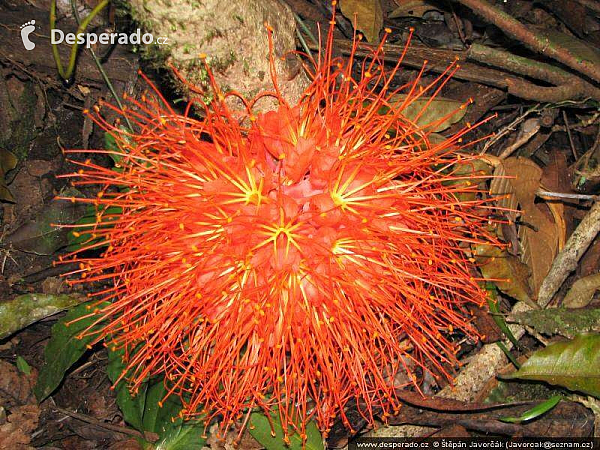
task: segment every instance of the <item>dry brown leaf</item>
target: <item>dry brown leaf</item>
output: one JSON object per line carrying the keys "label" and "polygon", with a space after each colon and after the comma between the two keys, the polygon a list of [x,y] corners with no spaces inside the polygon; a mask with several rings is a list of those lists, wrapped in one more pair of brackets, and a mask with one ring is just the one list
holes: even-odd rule
{"label": "dry brown leaf", "polygon": [[14,365],[0,359],[0,405],[10,411],[6,418],[6,422],[0,425],[0,450],[27,450],[35,448],[30,446],[31,434],[37,428],[40,412],[37,402],[32,393],[32,387],[35,382],[36,374],[35,370],[29,375],[21,373]]}
{"label": "dry brown leaf", "polygon": [[575,282],[573,284],[564,299],[562,304],[567,308],[583,308],[590,304],[593,299],[595,293],[600,287],[600,273],[598,273],[581,278]]}
{"label": "dry brown leaf", "polygon": [[355,24],[355,28],[363,33],[368,42],[376,44],[379,40],[379,35],[383,26],[383,12],[380,0],[340,0],[340,7],[342,14]]}
{"label": "dry brown leaf", "polygon": [[139,442],[134,438],[129,439],[115,442],[106,450],[142,450],[143,448]]}
{"label": "dry brown leaf", "polygon": [[[556,192],[571,193],[571,181],[569,175],[567,157],[565,152],[553,151],[550,156],[550,161],[544,168],[541,183],[541,189]],[[573,223],[573,213],[576,209],[572,200],[566,203],[563,201],[549,198],[546,203],[552,214],[555,222],[559,228],[559,251],[563,249],[568,233],[568,229],[567,224]]]}
{"label": "dry brown leaf", "polygon": [[535,297],[542,282],[546,276],[559,249],[560,235],[561,229],[551,218],[546,205],[541,206],[547,209],[545,213],[535,202],[536,194],[540,186],[542,170],[539,166],[529,159],[516,157],[510,157],[500,163],[496,168],[494,174],[496,178],[492,180],[491,189],[492,194],[510,194],[510,197],[499,201],[499,206],[515,210],[507,214],[511,220],[516,220],[518,210],[520,219],[519,236],[521,261],[529,267],[531,271],[530,286]]}
{"label": "dry brown leaf", "polygon": [[29,445],[31,439],[16,423],[8,422],[0,426],[0,450],[34,450],[34,447]]}
{"label": "dry brown leaf", "polygon": [[29,403],[37,403],[31,389],[35,383],[35,372],[28,376],[22,373],[13,365],[3,360],[0,360],[0,405],[9,407],[21,405]]}
{"label": "dry brown leaf", "polygon": [[421,18],[426,13],[433,10],[437,11],[441,10],[438,5],[434,5],[429,2],[425,0],[402,0],[400,1],[396,0],[398,7],[391,12],[388,16],[389,19],[397,18],[402,17],[416,17]]}
{"label": "dry brown leaf", "polygon": [[529,273],[528,267],[519,261],[515,256],[511,255],[505,250],[488,245],[475,245],[474,250],[477,264],[485,278],[495,280],[494,283],[500,291],[518,300],[532,305],[530,287],[528,283]]}

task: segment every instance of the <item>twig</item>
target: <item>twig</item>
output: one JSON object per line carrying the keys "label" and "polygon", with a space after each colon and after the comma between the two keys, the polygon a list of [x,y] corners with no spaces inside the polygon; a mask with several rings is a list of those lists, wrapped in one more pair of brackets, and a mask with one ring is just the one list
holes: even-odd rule
{"label": "twig", "polygon": [[600,5],[597,1],[593,0],[575,0],[579,3],[592,10],[593,11],[600,13]]}
{"label": "twig", "polygon": [[531,118],[524,122],[521,127],[517,135],[515,142],[509,146],[505,148],[499,156],[500,159],[505,159],[530,140],[539,130],[541,126],[539,117],[537,118]]}
{"label": "twig", "polygon": [[549,304],[555,294],[564,282],[570,273],[577,268],[577,263],[600,231],[600,202],[596,201],[579,225],[569,238],[563,249],[555,258],[548,274],[542,283],[539,290],[537,303],[543,308]]}
{"label": "twig", "polygon": [[[467,402],[472,402],[483,389],[490,378],[495,377],[499,369],[505,365],[507,360],[505,353],[494,343],[490,343],[483,346],[463,368],[455,379],[453,385],[446,386],[434,397],[439,397]],[[381,427],[368,435],[374,437],[395,436],[422,436],[427,429],[406,425],[399,426]],[[516,324],[507,325],[517,340],[523,337],[525,330],[523,326]],[[511,313],[517,313],[532,310],[530,306],[523,302],[518,302],[513,308]],[[506,341],[505,345],[508,349],[512,348],[512,342]]]}
{"label": "twig", "polygon": [[[600,117],[600,111],[596,111],[591,117],[581,120],[574,124],[570,124],[569,127],[572,130],[580,130],[594,124]],[[552,127],[551,131],[553,132],[562,131],[566,131],[564,126],[556,124]]]}
{"label": "twig", "polygon": [[[574,76],[571,77],[569,82],[558,86],[540,86],[497,69],[485,67],[466,61],[470,57],[468,51],[455,51],[440,49],[434,49],[418,45],[411,45],[410,50],[400,63],[404,66],[421,69],[425,60],[429,61],[425,69],[432,72],[441,73],[445,71],[447,67],[458,59],[461,61],[453,75],[453,78],[474,82],[507,90],[511,94],[517,97],[538,102],[545,102],[556,103],[568,100],[593,98],[600,101],[600,90]],[[403,45],[386,44],[382,47],[385,53],[383,56],[384,60],[396,63],[405,50]],[[345,39],[334,39],[335,48],[344,54],[350,54],[352,50],[352,41]],[[355,51],[355,56],[371,56],[376,47],[366,43],[362,43]],[[309,44],[310,49],[318,52],[318,45]],[[590,89],[585,88],[590,85]]]}
{"label": "twig", "polygon": [[503,68],[508,71],[557,85],[553,87],[545,87],[534,85],[524,80],[514,78],[506,80],[508,87],[509,93],[524,98],[534,98],[546,102],[558,102],[570,99],[582,99],[589,98],[600,99],[600,89],[574,75],[555,66],[520,56],[504,51],[474,43],[468,51],[468,59],[485,64]]}
{"label": "twig", "polygon": [[480,153],[481,154],[485,154],[492,145],[493,145],[506,135],[514,131],[515,131],[517,125],[524,121],[526,117],[533,113],[540,111],[540,104],[537,104],[530,108],[514,120],[509,124],[504,127],[500,132],[494,134],[494,136],[487,141],[484,146]]}
{"label": "twig", "polygon": [[570,145],[570,146],[574,159],[577,160],[578,158],[575,147],[567,116],[566,112],[563,108],[562,112],[563,118],[565,125]]}
{"label": "twig", "polygon": [[509,36],[518,40],[534,51],[552,58],[581,73],[586,75],[595,81],[600,82],[600,66],[574,56],[568,49],[557,42],[553,42],[547,37],[541,36],[533,32],[523,24],[508,14],[492,5],[485,0],[454,0],[468,7],[487,21],[497,26]]}
{"label": "twig", "polygon": [[582,194],[564,193],[554,192],[542,190],[537,190],[536,194],[541,197],[546,197],[555,198],[568,199],[594,201],[600,200],[600,196],[594,195]]}
{"label": "twig", "polygon": [[[99,59],[96,55],[93,49],[90,46],[89,50],[92,57],[101,75],[111,94],[115,100],[119,108],[123,111],[123,106],[120,99],[115,90],[108,76],[104,70],[101,63]],[[80,18],[77,10],[76,5],[74,0],[70,0],[73,15],[78,25],[81,26]],[[128,126],[130,131],[133,131],[133,127],[127,115],[123,115]]]}
{"label": "twig", "polygon": [[146,439],[145,435],[138,431],[127,427],[123,427],[111,424],[106,423],[90,416],[67,410],[56,406],[52,406],[51,408],[56,411],[66,415],[90,424],[101,428],[137,437],[144,439]]}

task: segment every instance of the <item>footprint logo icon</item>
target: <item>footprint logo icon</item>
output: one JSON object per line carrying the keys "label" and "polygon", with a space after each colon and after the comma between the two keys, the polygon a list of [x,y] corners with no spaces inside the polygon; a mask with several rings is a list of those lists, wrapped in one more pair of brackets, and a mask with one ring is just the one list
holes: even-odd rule
{"label": "footprint logo icon", "polygon": [[20,32],[22,41],[24,46],[27,51],[31,50],[35,48],[35,44],[29,39],[29,35],[35,30],[35,20],[32,20],[20,26],[21,31]]}

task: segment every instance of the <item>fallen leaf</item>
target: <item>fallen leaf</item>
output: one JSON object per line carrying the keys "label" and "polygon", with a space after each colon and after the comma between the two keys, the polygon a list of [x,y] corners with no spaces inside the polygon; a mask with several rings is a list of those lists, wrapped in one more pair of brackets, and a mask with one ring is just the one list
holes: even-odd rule
{"label": "fallen leaf", "polygon": [[6,422],[0,425],[0,449],[23,450],[35,449],[30,445],[31,435],[38,425],[40,410],[32,393],[32,389],[37,373],[34,369],[28,374],[22,373],[14,365],[0,359],[0,401],[1,409],[7,412]]}
{"label": "fallen leaf", "polygon": [[397,2],[399,6],[391,12],[388,16],[389,19],[399,18],[400,17],[411,17],[422,18],[425,13],[433,10],[438,11],[440,10],[438,6],[430,4],[429,2],[422,0],[404,0]]}
{"label": "fallen leaf", "polygon": [[570,390],[585,393],[600,398],[600,348],[600,334],[581,334],[570,340],[551,344],[541,350],[534,352],[519,370],[510,375],[501,377],[508,379],[517,379],[543,381],[553,385],[563,386]]}
{"label": "fallen leaf", "polygon": [[536,194],[540,186],[540,181],[542,174],[542,169],[532,161],[525,158],[513,157],[503,160],[496,168],[490,189],[491,193],[495,195],[509,194],[509,197],[498,201],[498,206],[509,210],[507,215],[511,221],[516,221],[518,212],[520,212],[520,224],[518,234],[520,246],[520,260],[531,269],[531,277],[529,281],[533,295],[536,296],[540,286],[550,269],[552,263],[558,251],[560,236],[560,227],[550,219],[551,215],[543,211],[536,203]]}
{"label": "fallen leaf", "polygon": [[[464,102],[446,98],[440,96],[428,97],[423,96],[412,100],[406,105],[402,107],[402,114],[420,128],[425,129],[429,132],[435,133],[443,131],[459,121],[465,116],[467,109]],[[402,103],[407,96],[405,95],[396,95],[390,99],[393,104],[402,105]]]}
{"label": "fallen leaf", "polygon": [[9,301],[0,303],[0,339],[3,339],[15,332],[31,324],[58,312],[69,308],[85,301],[85,297],[77,295],[50,295],[33,293],[20,295]]}
{"label": "fallen leaf", "polygon": [[474,246],[474,253],[477,264],[485,279],[491,280],[498,289],[504,293],[518,300],[532,305],[534,303],[531,298],[531,294],[528,282],[529,275],[529,271],[528,267],[519,261],[515,256],[511,255],[505,250],[493,246],[480,244]]}
{"label": "fallen leaf", "polygon": [[544,30],[542,33],[549,42],[547,43],[552,46],[557,45],[565,48],[575,57],[580,60],[588,61],[596,65],[600,65],[600,50],[590,45],[574,36],[555,30]]}
{"label": "fallen leaf", "polygon": [[598,273],[581,278],[574,282],[563,301],[563,305],[568,308],[581,308],[590,304],[593,299],[595,293],[600,287],[600,273]]}
{"label": "fallen leaf", "polygon": [[379,41],[379,35],[383,26],[383,12],[380,0],[340,0],[340,8],[343,15],[355,23],[355,28],[363,33],[368,42],[375,43]]}

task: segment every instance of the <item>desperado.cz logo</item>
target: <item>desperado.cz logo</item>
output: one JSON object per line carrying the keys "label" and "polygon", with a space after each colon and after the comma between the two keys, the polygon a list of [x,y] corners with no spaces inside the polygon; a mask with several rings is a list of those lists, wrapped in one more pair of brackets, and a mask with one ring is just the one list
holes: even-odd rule
{"label": "desperado.cz logo", "polygon": [[[132,34],[114,32],[94,33],[65,33],[59,29],[51,29],[51,44],[56,45],[64,43],[71,45],[76,44],[81,45],[85,44],[86,48],[89,48],[96,43],[113,45],[116,44],[126,45],[131,44],[135,45],[146,44],[152,44],[163,45],[168,44],[168,38],[163,36],[155,38],[151,33],[146,33],[142,34],[139,28]],[[34,19],[20,26],[20,36],[25,49],[29,51],[34,49],[36,45],[30,38],[31,34],[36,28]]]}
{"label": "desperado.cz logo", "polygon": [[61,30],[56,28],[51,30],[51,44],[56,45],[64,42],[71,45],[76,43],[80,45],[85,44],[86,48],[89,48],[96,43],[113,45],[118,44],[126,45],[131,44],[135,45],[146,44],[146,45],[154,43],[158,45],[163,45],[168,44],[168,38],[163,36],[155,38],[151,33],[146,33],[142,34],[139,28],[132,34],[112,32],[110,33],[106,32],[98,34],[96,33],[65,33]]}
{"label": "desperado.cz logo", "polygon": [[27,22],[20,26],[20,33],[22,42],[26,50],[33,50],[36,44],[29,39],[30,34],[35,30],[35,20],[30,20],[32,21]]}

